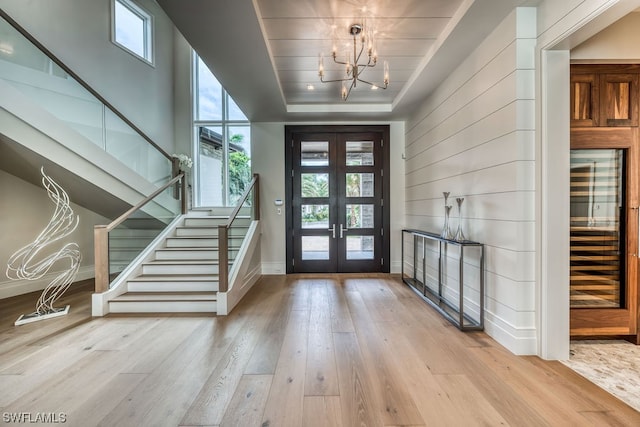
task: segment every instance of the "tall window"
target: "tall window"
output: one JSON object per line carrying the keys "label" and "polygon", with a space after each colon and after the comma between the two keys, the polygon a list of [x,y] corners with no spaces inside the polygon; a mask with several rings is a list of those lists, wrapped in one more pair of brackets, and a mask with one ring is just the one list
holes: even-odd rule
{"label": "tall window", "polygon": [[194,185],[195,205],[200,207],[211,206],[235,206],[251,179],[250,125],[246,117],[197,54],[194,53],[194,112],[195,152],[198,153],[195,159]]}
{"label": "tall window", "polygon": [[112,39],[115,44],[132,54],[149,63],[153,63],[153,23],[152,16],[131,0],[112,0]]}

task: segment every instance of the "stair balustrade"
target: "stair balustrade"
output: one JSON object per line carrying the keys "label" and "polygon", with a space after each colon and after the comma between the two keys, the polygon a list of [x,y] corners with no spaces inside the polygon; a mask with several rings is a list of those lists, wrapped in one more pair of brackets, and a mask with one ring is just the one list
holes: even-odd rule
{"label": "stair balustrade", "polygon": [[[160,186],[176,176],[175,167],[172,174],[172,157],[52,53],[0,8],[0,34],[4,43],[11,48],[11,54],[0,55],[0,80],[15,88],[36,105],[45,110],[89,141],[102,149],[148,181]],[[0,98],[0,109],[4,106]]]}
{"label": "stair balustrade", "polygon": [[219,254],[219,292],[227,292],[229,284],[229,258],[236,258],[235,256],[231,257],[229,252],[238,250],[237,249],[229,244],[230,230],[239,222],[238,219],[244,217],[239,215],[244,210],[249,210],[252,221],[260,219],[259,190],[259,174],[253,174],[253,178],[240,198],[238,203],[229,217],[227,223],[218,226]]}
{"label": "stair balustrade", "polygon": [[[108,225],[95,225],[94,231],[95,283],[95,293],[102,293],[108,290],[112,281],[177,217],[187,212],[186,197],[186,181],[184,173],[180,174],[154,192]],[[176,187],[180,188],[176,195]]]}

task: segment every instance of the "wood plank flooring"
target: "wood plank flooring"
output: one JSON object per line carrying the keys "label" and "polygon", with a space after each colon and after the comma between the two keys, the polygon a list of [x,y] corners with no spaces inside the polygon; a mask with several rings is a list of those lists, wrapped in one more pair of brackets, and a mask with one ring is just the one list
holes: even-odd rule
{"label": "wood plank flooring", "polygon": [[270,426],[495,426],[500,425],[523,426],[640,426],[640,413],[557,362],[547,362],[535,357],[516,357],[481,332],[461,333],[393,276],[370,275],[299,275],[263,277],[229,316],[169,315],[124,315],[90,318],[91,281],[74,286],[60,303],[72,305],[68,316],[16,327],[12,324],[20,314],[32,311],[36,293],[0,301],[0,425],[12,414],[64,413],[68,426]]}

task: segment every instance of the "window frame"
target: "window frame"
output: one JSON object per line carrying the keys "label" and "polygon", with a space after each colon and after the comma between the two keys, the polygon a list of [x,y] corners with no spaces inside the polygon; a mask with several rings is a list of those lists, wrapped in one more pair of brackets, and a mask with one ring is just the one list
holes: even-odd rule
{"label": "window frame", "polygon": [[[249,120],[229,120],[229,100],[232,99],[224,87],[220,84],[221,90],[221,119],[217,120],[213,119],[199,119],[200,110],[199,81],[199,55],[192,48],[191,52],[192,80],[192,119],[193,145],[192,149],[194,161],[194,171],[193,175],[194,183],[194,190],[200,186],[200,167],[199,154],[200,150],[199,131],[199,127],[220,127],[222,132],[223,150],[224,161],[223,166],[223,180],[222,185],[224,189],[223,200],[223,207],[234,207],[230,204],[231,198],[229,180],[230,173],[229,168],[229,160],[230,152],[229,148],[230,140],[229,129],[235,127],[246,127],[249,131],[249,146],[251,143],[251,124]],[[200,193],[198,189],[194,193],[194,206],[201,207],[211,207],[202,205]]]}
{"label": "window frame", "polygon": [[[132,0],[111,0],[111,42],[115,45],[148,65],[155,66],[155,46],[154,39],[155,33],[154,29],[155,27],[154,18],[152,14]],[[116,2],[124,7],[129,11],[141,19],[143,23],[143,48],[144,54],[143,56],[123,44],[116,39]]]}

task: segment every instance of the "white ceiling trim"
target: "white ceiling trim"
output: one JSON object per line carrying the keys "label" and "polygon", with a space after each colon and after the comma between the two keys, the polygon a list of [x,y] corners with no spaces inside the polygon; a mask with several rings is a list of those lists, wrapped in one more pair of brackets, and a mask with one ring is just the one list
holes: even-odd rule
{"label": "white ceiling trim", "polygon": [[277,78],[278,74],[271,47],[270,43],[268,41],[266,30],[263,18],[258,4],[258,0],[251,0],[255,11],[262,36],[265,41],[267,51],[274,74],[276,77],[278,88],[283,104],[287,105],[286,104],[286,100],[284,92],[279,78]]}
{"label": "white ceiling trim", "polygon": [[475,1],[476,0],[465,0],[460,6],[429,50],[419,63],[414,72],[409,78],[393,101],[391,106],[395,107],[405,96],[416,81],[422,74],[427,66],[441,47],[451,34],[469,10]]}
{"label": "white ceiling trim", "polygon": [[360,103],[356,104],[344,102],[340,104],[287,104],[286,108],[288,113],[387,113],[392,112],[392,104],[366,104]]}

